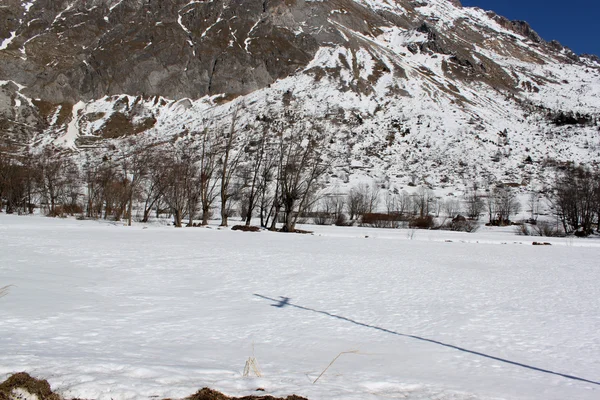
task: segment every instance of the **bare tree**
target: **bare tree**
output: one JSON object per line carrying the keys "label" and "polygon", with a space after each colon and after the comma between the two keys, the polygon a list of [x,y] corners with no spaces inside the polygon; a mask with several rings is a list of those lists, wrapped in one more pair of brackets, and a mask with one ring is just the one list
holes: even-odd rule
{"label": "bare tree", "polygon": [[219,173],[220,177],[221,222],[220,226],[228,226],[229,201],[237,194],[232,190],[232,180],[236,175],[243,153],[239,148],[240,146],[236,146],[239,138],[236,127],[238,116],[241,106],[236,105],[233,110],[231,118],[231,124],[228,133],[222,139],[223,141],[220,147],[220,169]]}
{"label": "bare tree", "polygon": [[17,211],[22,202],[25,195],[25,187],[23,183],[23,170],[14,159],[4,156],[0,161],[0,195],[0,202],[6,200],[6,213],[11,214]]}
{"label": "bare tree", "polygon": [[258,139],[251,163],[244,169],[242,173],[245,191],[245,215],[242,215],[245,220],[245,225],[250,226],[253,212],[256,207],[260,191],[261,175],[261,171],[265,161],[267,148],[268,145],[267,128],[264,128],[261,137]]}
{"label": "bare tree", "polygon": [[347,198],[347,202],[346,202],[350,220],[353,220],[359,217],[364,211],[364,200],[357,188],[352,188],[348,194]]}
{"label": "bare tree", "polygon": [[6,212],[11,213],[15,212],[32,213],[35,206],[34,202],[38,192],[37,187],[39,180],[38,168],[34,158],[31,154],[27,153],[21,156],[0,153],[0,212],[5,201],[6,204]]}
{"label": "bare tree", "polygon": [[83,178],[85,185],[86,195],[85,193],[86,201],[86,216],[89,218],[97,218],[101,215],[102,209],[102,186],[99,178],[101,166],[95,162],[88,158],[83,166]]}
{"label": "bare tree", "polygon": [[4,202],[4,197],[6,189],[6,181],[7,181],[6,177],[8,170],[8,163],[9,163],[7,155],[0,151],[0,212],[2,211]]}
{"label": "bare tree", "polygon": [[517,199],[515,193],[508,187],[499,186],[494,188],[489,194],[487,199],[488,211],[490,214],[490,223],[494,225],[504,226],[505,225],[510,224],[510,216],[520,212],[520,204]]}
{"label": "bare tree", "polygon": [[394,193],[388,192],[385,197],[385,203],[387,214],[390,215],[396,213],[397,213],[398,207],[398,196]]}
{"label": "bare tree", "polygon": [[580,235],[588,235],[592,233],[594,221],[597,221],[600,225],[600,215],[599,217],[600,205],[598,175],[588,170],[581,167],[570,167],[564,171],[564,173],[556,179],[554,192],[553,201],[558,217],[562,223],[564,231],[568,234],[573,233]]}
{"label": "bare tree", "polygon": [[344,208],[345,210],[345,197],[341,195],[332,195],[327,198],[327,207],[333,215],[334,221],[341,222],[345,221]]}
{"label": "bare tree", "polygon": [[68,156],[59,153],[51,148],[45,148],[39,158],[38,167],[40,172],[39,179],[39,185],[41,193],[49,208],[47,213],[51,216],[58,215],[57,205],[65,194],[65,191],[72,180],[76,178],[76,167],[73,162]]}
{"label": "bare tree", "polygon": [[318,208],[314,216],[314,223],[318,225],[330,225],[335,222],[342,221],[345,217],[343,213],[345,204],[344,197],[333,193],[328,193],[318,200]]}
{"label": "bare tree", "polygon": [[366,213],[372,213],[376,211],[379,203],[379,194],[380,190],[378,186],[374,185],[369,185],[366,183],[362,183],[351,189],[348,196],[347,206],[351,221],[352,220]]}
{"label": "bare tree", "polygon": [[403,216],[411,210],[412,206],[412,199],[410,195],[409,195],[407,191],[402,191],[398,197],[397,195],[397,211],[401,217],[402,216]]}
{"label": "bare tree", "polygon": [[459,200],[454,198],[449,198],[451,199],[447,199],[444,203],[444,209],[445,213],[448,218],[455,218],[461,211],[461,204]]}
{"label": "bare tree", "polygon": [[465,210],[467,217],[471,219],[478,220],[485,207],[482,197],[478,192],[478,188],[476,184],[465,194],[464,200],[465,206]]}
{"label": "bare tree", "polygon": [[39,184],[44,198],[47,202],[50,202],[49,213],[52,217],[56,215],[56,204],[63,188],[62,177],[61,177],[63,168],[62,161],[58,156],[53,153],[52,149],[45,148],[39,160],[40,180]]}
{"label": "bare tree", "polygon": [[416,213],[422,218],[430,215],[432,204],[435,197],[433,191],[425,186],[421,186],[413,196],[414,198],[413,202],[415,209]]}
{"label": "bare tree", "polygon": [[108,219],[110,217],[116,221],[120,220],[126,212],[126,209],[129,198],[129,182],[116,168],[112,167],[109,169],[104,170],[105,175],[103,177],[103,195],[105,206],[104,215],[104,219]]}
{"label": "bare tree", "polygon": [[173,215],[174,223],[175,227],[181,227],[184,215],[190,208],[189,202],[191,200],[189,189],[195,177],[196,171],[196,161],[194,152],[189,147],[183,146],[177,146],[172,151],[167,169],[167,174],[164,176],[168,183],[164,192],[163,198]]}
{"label": "bare tree", "polygon": [[533,223],[537,222],[538,216],[539,216],[540,206],[540,193],[534,190],[531,190],[528,197],[528,201],[527,203],[530,213],[530,219]]}
{"label": "bare tree", "polygon": [[209,129],[204,129],[202,133],[199,154],[199,168],[200,172],[198,184],[200,189],[200,199],[202,211],[202,226],[208,225],[208,219],[210,215],[210,211],[213,203],[217,196],[216,189],[217,181],[214,176],[217,168],[218,155],[215,136]]}
{"label": "bare tree", "polygon": [[63,192],[62,205],[63,203],[63,211],[71,215],[83,213],[83,209],[80,204],[80,200],[83,196],[82,190],[81,173],[78,165],[69,158],[65,164],[65,186]]}
{"label": "bare tree", "polygon": [[[24,170],[23,175],[25,190],[25,196],[22,208],[24,212],[31,214],[33,213],[35,206],[35,197],[37,196],[38,192],[37,182],[39,182],[39,172],[36,167],[35,159],[31,153],[26,153],[23,158],[22,165]],[[0,210],[1,208],[1,195],[0,197]]]}
{"label": "bare tree", "polygon": [[[280,158],[277,152],[273,151],[267,151],[263,162],[259,172],[258,181],[258,197],[260,213],[260,226],[266,228],[270,221],[276,223],[279,210],[279,206],[275,207],[275,203],[279,204],[279,198],[278,170],[277,166]],[[275,225],[273,224],[272,229],[275,229]]]}
{"label": "bare tree", "polygon": [[284,231],[293,232],[299,216],[311,203],[311,197],[319,179],[328,170],[328,165],[323,158],[319,148],[319,144],[317,138],[309,134],[305,136],[298,134],[294,137],[281,138],[280,148],[281,154],[279,169],[279,182],[281,201],[284,211]]}
{"label": "bare tree", "polygon": [[187,198],[187,209],[188,221],[187,226],[189,227],[193,226],[193,220],[197,213],[201,197],[200,174],[200,170],[194,164],[189,172],[189,176],[185,181],[185,190]]}
{"label": "bare tree", "polygon": [[165,156],[160,150],[156,149],[149,150],[148,163],[148,171],[146,178],[142,184],[141,194],[143,203],[143,213],[142,222],[148,222],[152,209],[159,204],[161,198],[163,197],[167,183],[166,171],[168,170],[164,164],[163,160]]}
{"label": "bare tree", "polygon": [[137,146],[134,142],[130,142],[131,149],[127,154],[123,154],[120,162],[122,171],[125,178],[128,182],[128,201],[127,212],[128,226],[132,225],[134,198],[142,195],[143,189],[143,185],[150,174],[153,166],[153,154],[151,148],[143,146]]}
{"label": "bare tree", "polygon": [[594,194],[595,202],[596,214],[597,226],[597,230],[600,231],[600,171],[596,171],[595,177]]}

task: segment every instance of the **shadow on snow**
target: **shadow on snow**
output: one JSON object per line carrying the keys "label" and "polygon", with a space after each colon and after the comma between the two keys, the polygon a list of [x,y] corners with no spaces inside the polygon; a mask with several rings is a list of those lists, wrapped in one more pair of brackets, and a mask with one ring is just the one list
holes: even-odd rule
{"label": "shadow on snow", "polygon": [[406,334],[394,331],[384,328],[353,320],[353,319],[330,313],[326,311],[318,310],[290,303],[290,298],[281,296],[279,300],[258,294],[253,295],[257,297],[274,302],[271,306],[279,308],[283,308],[287,306],[317,313],[348,322],[364,327],[374,329],[382,332],[399,336],[411,338],[468,353],[509,364],[544,373],[560,376],[565,378],[589,383],[600,386],[600,382],[594,381],[571,375],[561,373],[533,366],[472,350],[431,339],[414,335]]}

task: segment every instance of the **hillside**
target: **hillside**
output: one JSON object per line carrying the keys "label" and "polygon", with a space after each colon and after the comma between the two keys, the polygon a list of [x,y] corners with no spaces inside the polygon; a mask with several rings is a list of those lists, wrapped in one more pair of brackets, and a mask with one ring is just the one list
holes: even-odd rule
{"label": "hillside", "polygon": [[52,143],[80,154],[106,153],[129,144],[149,144],[194,134],[209,122],[217,126],[228,122],[232,108],[240,108],[240,129],[247,137],[265,128],[263,121],[269,120],[268,129],[316,131],[335,163],[327,183],[342,188],[365,177],[391,189],[413,184],[426,184],[451,190],[479,181],[525,185],[549,180],[555,166],[572,161],[597,167],[600,145],[598,118],[600,114],[600,64],[596,56],[579,56],[555,42],[545,42],[524,22],[515,22],[477,8],[462,7],[456,0],[219,1],[63,0],[33,0],[28,2],[14,1],[0,8],[0,14],[8,23],[0,28],[0,140],[9,150]]}

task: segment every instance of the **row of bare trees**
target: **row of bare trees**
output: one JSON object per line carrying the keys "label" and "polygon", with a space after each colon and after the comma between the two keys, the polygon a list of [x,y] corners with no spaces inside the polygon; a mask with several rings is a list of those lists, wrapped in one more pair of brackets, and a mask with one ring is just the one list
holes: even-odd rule
{"label": "row of bare trees", "polygon": [[[317,223],[327,224],[332,223],[346,224],[345,218],[340,218],[345,211],[352,221],[364,220],[375,221],[374,224],[391,227],[397,226],[397,221],[443,215],[447,218],[456,219],[460,213],[470,220],[478,220],[482,214],[488,214],[488,225],[504,226],[512,224],[511,219],[521,211],[522,206],[517,197],[520,192],[509,186],[499,185],[482,190],[475,186],[467,190],[462,199],[450,198],[444,201],[436,197],[430,189],[422,187],[410,194],[406,192],[381,194],[379,187],[361,184],[350,190],[348,194],[331,194],[320,201],[315,217]],[[585,237],[600,230],[600,172],[580,167],[568,166],[558,173],[554,183],[542,191],[547,203],[562,228],[554,227],[551,234],[574,234]],[[527,221],[535,225],[540,212],[541,192],[530,191],[526,206],[532,217]],[[549,221],[541,221],[542,228],[548,225]]]}
{"label": "row of bare trees", "polygon": [[317,131],[303,125],[259,123],[259,128],[242,134],[235,108],[231,116],[231,122],[226,129],[209,126],[188,134],[171,143],[152,146],[129,143],[122,150],[103,155],[90,155],[82,162],[73,162],[72,155],[47,148],[39,155],[9,156],[0,153],[0,195],[7,212],[32,212],[36,204],[44,207],[48,215],[77,214],[90,218],[127,219],[130,225],[136,211],[142,222],[148,222],[154,212],[171,214],[175,226],[181,227],[186,219],[190,227],[198,217],[201,225],[206,225],[215,207],[220,209],[221,226],[227,226],[229,216],[238,208],[246,224],[250,224],[254,215],[259,214],[261,226],[276,229],[279,221],[283,221],[283,230],[293,231],[301,214],[312,205],[321,181],[330,164],[323,156],[320,145],[323,138]]}
{"label": "row of bare trees", "polygon": [[468,192],[462,201],[453,197],[444,201],[435,195],[434,191],[424,186],[418,188],[414,193],[403,191],[399,193],[390,192],[384,193],[378,186],[362,183],[352,188],[347,194],[331,194],[325,197],[319,202],[317,214],[320,220],[336,220],[340,214],[346,212],[351,222],[355,221],[367,214],[380,214],[384,213],[406,219],[417,217],[438,216],[443,215],[449,218],[454,218],[459,214],[465,213],[470,219],[479,219],[485,207],[484,196],[479,193],[476,188]]}
{"label": "row of bare trees", "polygon": [[489,216],[489,223],[493,225],[507,225],[511,223],[509,219],[520,211],[520,205],[517,199],[517,192],[508,187],[501,186],[482,190],[475,186],[467,190],[463,198],[451,197],[444,200],[435,195],[434,191],[423,185],[413,192],[384,192],[379,186],[363,183],[354,187],[346,194],[331,194],[323,198],[318,204],[318,210],[313,213],[315,220],[318,224],[336,223],[342,225],[348,224],[345,217],[344,212],[348,215],[351,223],[356,222],[372,225],[390,227],[398,227],[400,221],[414,221],[427,227],[432,227],[434,223],[433,217],[443,217],[443,221],[455,219],[464,220],[478,220],[486,211]]}
{"label": "row of bare trees", "polygon": [[66,155],[56,153],[50,147],[35,155],[27,153],[23,155],[15,154],[0,153],[0,205],[4,205],[7,213],[32,213],[37,203],[43,204],[48,215],[56,216],[67,210],[76,210],[79,189],[77,185],[78,168],[71,158]]}
{"label": "row of bare trees", "polygon": [[[221,225],[226,226],[231,215],[237,211],[248,226],[256,216],[264,228],[276,229],[279,222],[283,224],[283,230],[293,231],[300,217],[310,211],[316,222],[346,224],[346,214],[352,222],[368,214],[385,214],[400,219],[437,217],[443,215],[453,219],[459,214],[476,221],[485,211],[491,225],[508,225],[512,217],[520,211],[516,190],[505,186],[489,187],[484,191],[476,187],[470,188],[462,199],[452,197],[442,202],[428,187],[421,187],[412,193],[382,193],[378,186],[363,184],[354,187],[346,194],[317,195],[330,164],[323,153],[324,137],[313,127],[292,119],[285,124],[261,117],[252,129],[240,125],[235,109],[231,115],[231,123],[224,127],[206,126],[167,144],[149,146],[130,143],[123,150],[86,158],[49,147],[33,153],[11,154],[0,152],[0,209],[10,213],[30,213],[39,205],[47,215],[77,214],[90,218],[127,219],[130,225],[135,214],[144,223],[154,215],[169,214],[176,226],[191,225],[201,219],[200,225],[206,225],[214,210],[219,209]],[[578,167],[568,167],[559,174],[553,186],[546,190],[546,195],[564,232],[587,235],[600,228],[600,174]],[[533,219],[540,202],[534,192],[529,203]]]}

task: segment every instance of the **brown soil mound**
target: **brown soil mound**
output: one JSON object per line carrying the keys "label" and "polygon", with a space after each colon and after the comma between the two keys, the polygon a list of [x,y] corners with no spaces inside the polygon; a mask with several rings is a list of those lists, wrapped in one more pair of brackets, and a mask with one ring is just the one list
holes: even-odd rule
{"label": "brown soil mound", "polygon": [[[16,400],[18,397],[13,394],[14,389],[20,389],[32,395],[36,395],[39,400],[63,400],[60,396],[52,391],[49,383],[45,380],[40,380],[32,377],[27,373],[22,372],[11,375],[7,380],[0,384],[0,400]],[[207,388],[203,388],[195,394],[186,398],[185,400],[308,400],[308,399],[294,395],[283,398],[277,398],[270,396],[247,396],[240,398],[229,397],[217,391]]]}
{"label": "brown soil mound", "polygon": [[16,397],[12,395],[14,389],[21,389],[33,395],[37,396],[39,400],[61,400],[60,396],[52,392],[49,383],[45,380],[40,380],[32,377],[28,374],[24,372],[20,372],[12,375],[7,380],[0,384],[0,400],[8,400]]}
{"label": "brown soil mound", "polygon": [[293,395],[289,396],[285,398],[277,398],[270,396],[247,396],[240,398],[228,397],[221,393],[208,388],[204,388],[186,399],[191,400],[307,400],[306,398]]}
{"label": "brown soil mound", "polygon": [[235,231],[252,232],[260,232],[261,230],[261,228],[254,226],[236,225],[232,227],[231,230]]}

